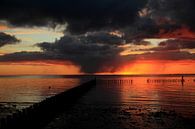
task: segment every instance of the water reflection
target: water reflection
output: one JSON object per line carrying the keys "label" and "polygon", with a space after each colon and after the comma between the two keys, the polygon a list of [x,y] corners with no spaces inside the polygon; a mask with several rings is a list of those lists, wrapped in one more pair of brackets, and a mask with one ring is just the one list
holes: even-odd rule
{"label": "water reflection", "polygon": [[[182,82],[182,77],[125,77],[117,76],[115,77],[106,76],[102,77],[97,77],[97,86],[84,96],[83,103],[101,105],[124,105],[137,107],[141,107],[148,110],[158,111],[162,109],[169,110],[174,110],[179,113],[195,115],[195,77],[184,77]],[[81,78],[20,78],[0,78],[0,102],[4,104],[5,103],[21,103],[25,104],[34,103],[38,102],[46,98],[78,85],[83,82]]]}
{"label": "water reflection", "polygon": [[81,82],[82,81],[78,78],[27,78],[23,77],[25,78],[0,78],[0,103],[25,103],[31,104],[42,101],[42,100],[46,98],[54,95],[63,91],[71,88],[80,84]]}
{"label": "water reflection", "polygon": [[149,110],[159,111],[163,109],[168,110],[173,110],[183,114],[189,115],[195,115],[195,83],[193,77],[185,77],[185,81],[182,81],[181,77],[125,77],[117,77],[112,78],[106,77],[108,78],[99,78],[98,80],[97,87],[86,96],[84,102],[88,103],[105,104],[103,105],[113,104],[117,104],[133,106],[140,106]]}
{"label": "water reflection", "polygon": [[184,84],[185,80],[183,76],[182,75],[181,79],[177,78],[176,80],[176,78],[170,79],[162,79],[164,78],[158,79],[160,78],[156,79],[147,79],[147,83],[166,83],[164,82],[173,83],[181,83],[182,87]]}

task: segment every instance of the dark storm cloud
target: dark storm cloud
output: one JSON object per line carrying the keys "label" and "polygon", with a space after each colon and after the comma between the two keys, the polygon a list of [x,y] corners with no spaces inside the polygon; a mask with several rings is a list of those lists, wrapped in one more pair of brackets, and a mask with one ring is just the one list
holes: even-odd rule
{"label": "dark storm cloud", "polygon": [[[124,29],[128,30],[127,32],[133,33],[133,36],[128,36],[129,33],[125,34],[129,37],[129,41],[133,38],[144,38],[153,37],[160,32],[161,29],[164,29],[164,33],[168,32],[173,31],[184,25],[188,26],[193,30],[195,20],[194,16],[195,8],[195,4],[194,0],[129,0],[76,0],[15,0],[0,0],[0,20],[5,20],[13,25],[20,26],[43,26],[48,25],[54,26],[58,24],[68,24],[68,31],[75,33],[85,33],[90,31],[107,30]],[[142,18],[137,17],[139,13],[143,8],[147,8],[148,11],[142,11]],[[134,29],[132,30],[131,26],[134,26]],[[130,30],[125,28],[131,28]]]}
{"label": "dark storm cloud", "polygon": [[157,51],[155,52],[148,52],[141,54],[135,54],[124,56],[120,58],[120,61],[125,64],[126,62],[126,64],[135,60],[140,60],[138,61],[145,60],[143,61],[150,60],[168,60],[172,61],[183,60],[195,60],[195,55],[194,53],[190,53],[185,51],[167,51],[169,52],[161,51]]}
{"label": "dark storm cloud", "polygon": [[[105,58],[100,57],[92,58],[85,57],[81,56],[75,56],[69,57],[69,55],[63,53],[55,54],[57,53],[53,54],[52,52],[20,52],[9,54],[3,55],[5,56],[0,56],[0,61],[3,62],[12,61],[10,62],[17,61],[34,61],[53,60],[57,60],[64,61],[65,65],[67,60],[70,61],[70,60],[74,61],[72,63],[81,67],[82,72],[88,73],[101,72],[117,72],[118,69],[125,64],[127,64],[137,60],[170,60],[174,61],[181,60],[195,60],[195,54],[187,52],[179,52],[181,51],[173,52],[166,52],[160,51],[162,52],[150,52],[142,54],[135,54],[124,56],[118,57],[120,56],[112,57],[105,56]],[[104,62],[103,63],[103,64],[100,63]]]}
{"label": "dark storm cloud", "polygon": [[195,49],[195,39],[169,39],[171,40],[164,41],[159,43],[157,47],[150,48],[148,49],[139,49],[135,51],[156,51],[154,52],[163,51],[178,51],[184,49]]}
{"label": "dark storm cloud", "polygon": [[168,48],[177,50],[182,49],[194,49],[195,47],[195,39],[173,39],[171,40],[165,41],[160,43],[159,46],[159,47],[163,47],[168,49],[168,50],[170,49]]}
{"label": "dark storm cloud", "polygon": [[82,42],[87,43],[99,43],[111,45],[120,45],[125,44],[126,40],[124,39],[123,35],[115,35],[110,32],[111,33],[104,31],[100,31],[96,32],[89,32],[84,35],[78,36],[78,37]]}
{"label": "dark storm cloud", "polygon": [[[189,34],[194,32],[195,31],[195,27],[194,22],[195,24],[195,18],[193,13],[195,12],[195,5],[193,0],[185,0],[187,1],[181,0],[148,0],[148,2],[143,9],[139,11],[139,13],[140,17],[135,20],[132,25],[129,25],[129,26],[122,29],[124,33],[128,43],[129,42],[135,41],[134,42],[142,40],[146,38],[174,38],[189,37]],[[188,30],[188,33],[184,33],[187,32],[184,30]]]}
{"label": "dark storm cloud", "polygon": [[52,25],[60,23],[64,25],[65,21],[68,25],[68,30],[71,32],[78,33],[90,31],[97,30],[104,28],[111,29],[115,28],[119,28],[127,26],[132,23],[137,16],[139,10],[144,7],[148,0],[122,0],[124,1],[118,0],[27,0],[29,1],[23,0],[0,0],[0,19],[7,21],[13,25],[20,26],[44,26],[49,24]]}
{"label": "dark storm cloud", "polygon": [[19,40],[14,36],[1,32],[0,33],[0,47],[11,44],[15,44],[19,42],[21,40]]}
{"label": "dark storm cloud", "polygon": [[42,59],[46,60],[50,60],[55,59],[53,56],[53,55],[46,54],[41,52],[29,52],[21,51],[23,52],[19,52],[8,54],[6,54],[2,56],[0,56],[0,61],[3,62],[12,61],[10,62],[17,61],[33,61],[44,60]]}
{"label": "dark storm cloud", "polygon": [[195,58],[195,54],[184,51],[185,52],[180,51],[176,51],[172,52],[171,51],[167,52],[166,50],[166,52],[162,51],[158,51],[156,52],[152,52],[146,53],[139,55],[138,55],[137,59],[146,60],[194,60]]}
{"label": "dark storm cloud", "polygon": [[[0,61],[2,62],[9,61],[29,61],[46,60],[50,60],[69,61],[76,65],[81,67],[81,71],[84,72],[88,73],[103,72],[109,72],[113,71],[118,67],[119,67],[124,60],[122,59],[121,61],[121,58],[120,53],[125,49],[121,47],[118,46],[125,44],[125,40],[123,35],[119,32],[100,31],[96,31],[94,32],[88,32],[84,34],[76,35],[66,35],[64,36],[52,43],[46,42],[38,43],[37,46],[41,48],[43,52],[20,52],[8,54],[5,55],[0,57]],[[139,45],[147,45],[148,43],[140,41]]]}
{"label": "dark storm cloud", "polygon": [[[49,55],[54,55],[54,57],[59,59],[66,60],[70,61],[77,65],[81,66],[81,71],[89,73],[98,72],[102,66],[106,66],[107,62],[111,67],[112,61],[119,57],[119,53],[124,49],[118,47],[118,46],[114,44],[119,42],[117,37],[115,42],[112,37],[111,39],[113,40],[109,42],[112,44],[108,44],[108,42],[104,43],[105,39],[105,36],[102,41],[98,40],[103,38],[100,35],[100,39],[98,34],[98,38],[94,38],[94,40],[91,39],[91,35],[87,36],[74,36],[68,35],[70,36],[65,36],[63,37],[59,40],[54,43],[48,43],[46,42],[37,44],[43,51],[46,55],[51,54]],[[110,40],[108,39],[106,38],[106,40]]]}
{"label": "dark storm cloud", "polygon": [[[61,37],[61,39],[53,43],[44,42],[42,43],[38,43],[37,46],[41,48],[44,54],[49,55],[47,54],[53,55],[54,58],[62,60],[68,60],[81,67],[81,71],[83,72],[92,73],[103,71],[104,72],[108,72],[113,71],[118,67],[125,61],[120,55],[120,53],[125,49],[119,46],[124,45],[126,40],[124,36],[118,32],[119,33],[111,33],[104,31],[99,31],[97,32],[89,32],[85,34],[79,35],[68,35]],[[138,42],[132,42],[132,44],[139,45],[149,45],[150,43],[141,40]],[[135,57],[131,57],[132,60]]]}
{"label": "dark storm cloud", "polygon": [[[194,49],[195,47],[194,39],[182,39],[180,38],[160,43],[158,46],[150,49],[143,49],[148,53],[140,54],[135,54],[124,56],[120,56],[120,53],[125,49],[119,46],[126,44],[143,45],[150,45],[150,43],[142,39],[148,38],[161,38],[161,34],[170,34],[175,31],[180,29],[183,25],[189,27],[191,32],[195,30],[195,18],[193,13],[195,12],[195,4],[194,0],[116,0],[47,0],[0,0],[0,20],[4,20],[14,26],[50,26],[54,27],[59,24],[68,24],[67,29],[64,36],[52,43],[47,42],[39,43],[36,45],[41,48],[42,52],[21,52],[9,54],[0,57],[0,61],[22,61],[51,60],[70,61],[74,64],[80,66],[82,72],[90,73],[99,72],[109,72],[114,71],[123,64],[137,59],[140,60],[180,60],[191,59],[195,60],[195,54],[179,51],[182,49]],[[113,32],[117,30],[122,33]],[[138,15],[141,9],[140,16],[139,18]],[[169,35],[165,35],[170,39]],[[147,8],[144,12],[144,8]],[[177,35],[173,38],[177,38]]]}
{"label": "dark storm cloud", "polygon": [[148,45],[151,43],[147,43],[143,41],[144,39],[149,38],[147,39],[152,38],[160,38],[159,34],[160,34],[161,29],[165,29],[169,32],[166,28],[170,28],[168,27],[163,26],[165,25],[157,25],[157,24],[153,19],[146,17],[140,17],[142,18],[138,18],[132,25],[132,26],[127,27],[121,30],[124,34],[124,39],[125,39],[127,43],[133,43],[139,45]]}
{"label": "dark storm cloud", "polygon": [[[136,60],[176,60],[195,59],[195,55],[188,52],[180,52],[178,46],[182,46],[183,49],[188,48],[194,48],[192,39],[183,39],[183,41],[175,40],[169,40],[166,42],[161,42],[158,47],[150,49],[144,51],[155,51],[142,54],[136,54],[124,56],[120,56],[120,54],[125,48],[119,47],[122,43],[124,37],[117,36],[107,32],[91,32],[86,34],[80,35],[68,35],[64,36],[52,43],[46,42],[36,44],[43,50],[40,52],[20,52],[8,54],[0,57],[0,62],[13,61],[31,61],[50,60],[65,61],[63,62],[69,61],[78,66],[80,66],[82,72],[88,73],[103,72],[113,72],[117,70],[121,65]],[[148,43],[140,40],[140,42],[136,42],[140,45],[148,45]],[[169,50],[175,50],[173,51],[167,51]]]}
{"label": "dark storm cloud", "polygon": [[[195,19],[194,15],[195,9],[195,1],[193,0],[149,0],[147,7],[151,10],[150,17],[156,20],[160,23],[170,24],[185,25],[189,27],[193,30],[195,29]],[[169,27],[170,29],[172,28],[170,27]]]}

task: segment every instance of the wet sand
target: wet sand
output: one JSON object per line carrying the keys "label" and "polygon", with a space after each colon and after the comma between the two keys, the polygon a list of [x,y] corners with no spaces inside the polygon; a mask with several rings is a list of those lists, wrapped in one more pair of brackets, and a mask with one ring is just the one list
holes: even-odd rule
{"label": "wet sand", "polygon": [[102,105],[86,104],[80,103],[76,105],[71,109],[71,110],[62,114],[55,118],[52,122],[47,125],[44,129],[194,129],[195,127],[195,117],[192,116],[188,118],[184,117],[180,114],[178,114],[174,111],[166,111],[162,109],[161,111],[156,111],[148,109],[150,108],[140,106],[138,105],[131,106],[127,105]]}
{"label": "wet sand", "polygon": [[18,105],[12,104],[0,104],[0,119],[3,118],[8,117],[6,116],[12,115],[12,114],[17,112],[19,110],[17,106]]}

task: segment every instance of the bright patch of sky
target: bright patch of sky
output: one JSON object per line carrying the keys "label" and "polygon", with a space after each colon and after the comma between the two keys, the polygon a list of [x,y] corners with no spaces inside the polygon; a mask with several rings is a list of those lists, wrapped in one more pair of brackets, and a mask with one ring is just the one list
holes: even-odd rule
{"label": "bright patch of sky", "polygon": [[150,42],[152,45],[157,46],[158,46],[159,43],[169,40],[170,39],[163,38],[165,39],[161,38],[163,39],[151,38],[147,38],[149,39],[144,39],[144,41]]}
{"label": "bright patch of sky", "polygon": [[37,43],[44,42],[53,42],[57,39],[58,39],[63,36],[63,32],[61,31],[50,28],[45,27],[41,27],[37,28],[38,27],[28,28],[21,28],[7,27],[3,28],[5,29],[0,30],[0,31],[8,34],[13,35],[17,38],[21,40],[21,42],[17,44],[13,45],[7,45],[3,47],[0,48],[0,53],[9,53],[23,51],[40,51],[40,49],[34,45]]}

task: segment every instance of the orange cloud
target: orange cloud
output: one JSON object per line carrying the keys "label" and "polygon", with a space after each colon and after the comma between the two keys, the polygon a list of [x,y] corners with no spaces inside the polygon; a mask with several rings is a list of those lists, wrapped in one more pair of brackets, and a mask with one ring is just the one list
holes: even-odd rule
{"label": "orange cloud", "polygon": [[159,38],[175,38],[186,39],[193,38],[194,40],[195,36],[195,32],[191,31],[188,27],[184,26],[182,26],[182,27],[173,31],[174,30],[167,32],[165,31],[167,30],[161,29],[159,34],[156,36]]}
{"label": "orange cloud", "polygon": [[1,24],[0,25],[0,31],[2,31],[8,29],[8,26]]}

